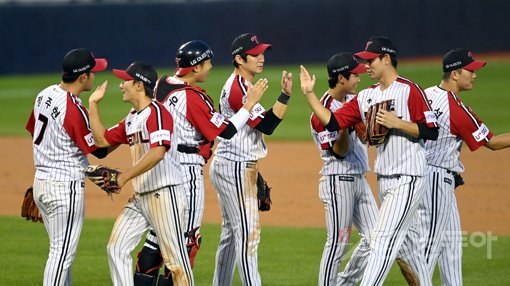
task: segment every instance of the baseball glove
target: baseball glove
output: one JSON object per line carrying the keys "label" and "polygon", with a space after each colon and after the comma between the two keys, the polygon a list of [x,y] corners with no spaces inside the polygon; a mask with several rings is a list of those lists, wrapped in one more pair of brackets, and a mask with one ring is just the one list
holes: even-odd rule
{"label": "baseball glove", "polygon": [[366,135],[367,141],[369,145],[379,145],[384,143],[388,134],[389,130],[388,128],[376,122],[376,116],[378,111],[383,109],[387,111],[392,111],[393,100],[387,100],[375,104],[370,107],[367,112],[366,117]]}
{"label": "baseball glove", "polygon": [[260,211],[269,211],[272,203],[270,195],[271,189],[263,178],[259,171],[257,178],[257,187],[258,191],[257,194],[258,202],[258,206]]}
{"label": "baseball glove", "polygon": [[110,195],[113,193],[120,193],[120,188],[118,182],[118,176],[120,172],[114,169],[101,165],[91,165],[86,168],[85,174],[92,182],[98,186],[108,194]]}
{"label": "baseball glove", "polygon": [[38,221],[42,223],[43,223],[43,221],[38,209],[33,198],[33,188],[29,187],[25,193],[22,205],[21,214],[21,216],[25,218],[27,220],[32,220],[32,222],[36,222]]}

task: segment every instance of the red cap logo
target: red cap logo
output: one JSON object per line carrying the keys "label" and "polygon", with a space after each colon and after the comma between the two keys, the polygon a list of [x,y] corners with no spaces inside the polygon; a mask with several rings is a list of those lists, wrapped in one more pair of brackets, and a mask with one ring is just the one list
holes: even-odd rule
{"label": "red cap logo", "polygon": [[473,59],[473,56],[471,52],[468,52],[468,56]]}
{"label": "red cap logo", "polygon": [[259,42],[257,36],[252,36],[251,39],[251,41],[256,42],[254,43],[259,44]]}
{"label": "red cap logo", "polygon": [[368,47],[374,42],[372,41],[368,41],[366,45],[365,50],[368,50]]}

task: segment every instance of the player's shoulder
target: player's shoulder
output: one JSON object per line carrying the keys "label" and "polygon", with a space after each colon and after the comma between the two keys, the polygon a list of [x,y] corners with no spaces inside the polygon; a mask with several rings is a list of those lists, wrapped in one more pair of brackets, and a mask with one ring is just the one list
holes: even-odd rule
{"label": "player's shoulder", "polygon": [[440,87],[436,85],[429,87],[424,90],[428,98],[446,98],[448,95],[448,91],[443,89]]}

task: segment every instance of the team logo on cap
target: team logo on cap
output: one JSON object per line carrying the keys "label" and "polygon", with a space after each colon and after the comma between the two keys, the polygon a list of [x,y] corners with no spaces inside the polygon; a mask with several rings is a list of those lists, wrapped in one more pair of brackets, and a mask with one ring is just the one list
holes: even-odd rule
{"label": "team logo on cap", "polygon": [[468,52],[468,56],[473,59],[473,56],[471,52]]}
{"label": "team logo on cap", "polygon": [[257,36],[253,35],[255,36],[252,36],[250,40],[256,43],[257,44],[259,44],[259,40],[258,40]]}
{"label": "team logo on cap", "polygon": [[368,47],[374,42],[372,41],[368,41],[366,44],[365,50],[368,50]]}

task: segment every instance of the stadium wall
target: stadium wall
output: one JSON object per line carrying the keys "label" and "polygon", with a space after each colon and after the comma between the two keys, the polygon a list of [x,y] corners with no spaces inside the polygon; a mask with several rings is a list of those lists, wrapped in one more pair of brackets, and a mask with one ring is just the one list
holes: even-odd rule
{"label": "stadium wall", "polygon": [[388,0],[382,1],[360,0],[352,1],[300,0],[242,1],[218,1],[168,3],[102,4],[98,2],[83,4],[26,5],[12,4],[0,5],[0,33],[2,41],[0,48],[0,74],[18,74],[60,71],[61,60],[66,51],[78,47],[88,47],[98,56],[107,57],[112,67],[123,67],[135,60],[147,61],[157,67],[175,67],[174,54],[179,45],[191,39],[202,39],[209,43],[215,53],[215,63],[226,64],[230,63],[230,45],[234,37],[243,32],[252,32],[258,34],[261,40],[273,44],[270,59],[272,63],[325,62],[335,51],[361,51],[370,35],[387,35],[395,41],[400,55],[405,57],[439,55],[452,48],[467,47],[476,52],[510,51],[510,38],[507,34],[510,29],[510,1],[504,0]]}

